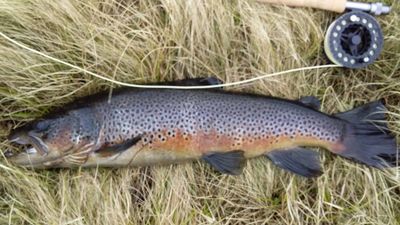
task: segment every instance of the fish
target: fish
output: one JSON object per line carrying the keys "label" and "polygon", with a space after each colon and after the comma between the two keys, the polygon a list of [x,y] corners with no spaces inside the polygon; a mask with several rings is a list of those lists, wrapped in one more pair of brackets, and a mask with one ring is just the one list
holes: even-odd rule
{"label": "fish", "polygon": [[[12,131],[9,136],[9,141],[24,146],[28,146],[28,150],[13,154],[7,154],[6,158],[14,165],[36,169],[86,167],[136,167],[175,164],[199,160],[203,161],[222,174],[240,175],[248,159],[261,156],[267,158],[278,167],[304,177],[317,177],[323,173],[318,148],[326,149],[332,153],[358,163],[381,169],[399,166],[399,153],[395,137],[389,130],[385,116],[387,111],[382,100],[373,101],[349,111],[329,115],[320,111],[320,102],[316,97],[308,96],[295,100],[291,100],[246,93],[210,89],[200,90],[123,88],[115,91],[111,97],[106,94],[99,94],[80,99],[57,111]],[[219,84],[220,80],[213,77],[182,80],[170,83],[185,86]]]}

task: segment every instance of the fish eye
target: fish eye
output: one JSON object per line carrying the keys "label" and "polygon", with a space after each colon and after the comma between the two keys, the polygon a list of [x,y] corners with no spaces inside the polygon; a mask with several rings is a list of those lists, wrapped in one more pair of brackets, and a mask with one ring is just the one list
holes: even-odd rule
{"label": "fish eye", "polygon": [[37,132],[44,132],[49,129],[51,122],[52,121],[46,120],[41,120],[43,121],[39,121],[35,124],[34,129]]}

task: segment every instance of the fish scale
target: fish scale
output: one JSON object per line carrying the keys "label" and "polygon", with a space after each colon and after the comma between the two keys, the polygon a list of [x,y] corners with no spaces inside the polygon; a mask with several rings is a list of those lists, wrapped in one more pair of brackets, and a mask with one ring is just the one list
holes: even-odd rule
{"label": "fish scale", "polygon": [[[87,99],[82,99],[52,116],[32,123],[13,132],[8,139],[21,144],[31,144],[32,148],[25,152],[14,156],[7,154],[10,160],[16,164],[37,168],[68,167],[98,167],[144,166],[177,163],[191,160],[202,159],[220,172],[230,174],[240,174],[246,159],[262,155],[267,156],[277,166],[305,177],[319,176],[322,172],[318,153],[306,147],[322,147],[336,154],[354,161],[378,168],[392,167],[398,164],[399,155],[395,138],[389,132],[385,120],[383,101],[375,101],[346,112],[336,114],[331,116],[318,111],[319,101],[310,96],[294,101],[255,95],[234,93],[225,91],[160,89],[127,89],[115,91],[110,100],[107,95],[92,96]],[[179,85],[187,85],[214,83],[208,79],[199,78],[194,80],[180,81]],[[381,121],[378,125],[369,121]]]}
{"label": "fish scale", "polygon": [[[261,139],[278,141],[282,137],[288,137],[293,140],[297,137],[312,137],[321,141],[334,142],[340,140],[340,134],[345,124],[334,118],[325,118],[321,113],[292,102],[245,95],[237,95],[233,97],[225,92],[205,91],[163,90],[136,90],[114,96],[109,104],[102,102],[96,104],[96,110],[102,114],[105,140],[106,143],[114,144],[142,134],[146,135],[147,139],[160,139],[167,141],[172,138],[172,134],[178,132],[186,136],[191,136],[191,141],[203,141],[195,136],[201,133],[206,136],[212,133],[216,135],[212,139],[225,137],[230,139],[230,146],[225,146],[226,151],[231,147],[240,147],[242,142],[254,142]],[[194,147],[194,143],[187,142],[187,147]],[[207,151],[207,149],[190,149],[200,151]],[[243,149],[250,152],[252,149]],[[170,135],[166,135],[169,131]]]}

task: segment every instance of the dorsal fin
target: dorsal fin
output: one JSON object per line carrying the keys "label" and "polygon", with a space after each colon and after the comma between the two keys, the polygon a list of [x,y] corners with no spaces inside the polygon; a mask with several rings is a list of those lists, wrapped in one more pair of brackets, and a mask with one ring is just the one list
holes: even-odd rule
{"label": "dorsal fin", "polygon": [[203,77],[199,78],[191,78],[173,81],[164,82],[156,83],[159,85],[165,85],[184,86],[200,86],[215,85],[222,84],[223,82],[217,78],[213,77]]}
{"label": "dorsal fin", "polygon": [[320,110],[320,107],[321,103],[319,99],[313,96],[305,96],[301,97],[298,101],[302,103],[304,105],[308,107],[316,110]]}

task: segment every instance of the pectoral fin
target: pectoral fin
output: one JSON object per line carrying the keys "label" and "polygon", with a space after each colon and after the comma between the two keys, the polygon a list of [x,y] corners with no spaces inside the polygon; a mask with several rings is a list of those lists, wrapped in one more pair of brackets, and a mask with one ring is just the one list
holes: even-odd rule
{"label": "pectoral fin", "polygon": [[281,168],[302,176],[307,177],[312,177],[321,176],[322,172],[320,165],[318,152],[308,149],[298,147],[298,148],[289,149],[285,150],[277,150],[267,153],[266,156],[271,159],[274,164]]}
{"label": "pectoral fin", "polygon": [[142,136],[141,135],[136,137],[135,137],[124,142],[120,144],[116,144],[111,146],[106,146],[96,151],[100,156],[106,157],[111,155],[118,154],[128,149],[136,144],[141,140]]}
{"label": "pectoral fin", "polygon": [[210,153],[203,156],[203,159],[218,171],[222,173],[233,175],[239,175],[242,171],[245,164],[245,161],[244,152],[240,150],[235,150],[233,151],[221,153]]}
{"label": "pectoral fin", "polygon": [[304,105],[308,107],[313,109],[318,110],[320,109],[320,104],[321,106],[320,100],[313,96],[303,96],[305,97],[301,97],[298,101],[302,103]]}

